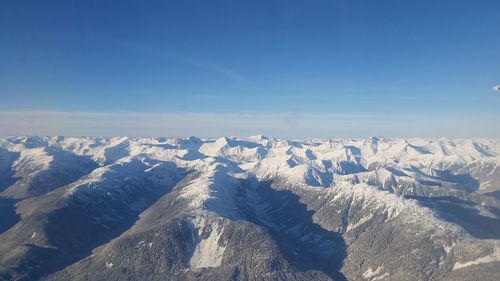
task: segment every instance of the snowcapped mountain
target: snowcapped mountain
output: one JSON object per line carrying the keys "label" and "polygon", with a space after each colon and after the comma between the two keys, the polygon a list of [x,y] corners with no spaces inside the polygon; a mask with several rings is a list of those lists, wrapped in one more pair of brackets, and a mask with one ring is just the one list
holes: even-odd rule
{"label": "snowcapped mountain", "polygon": [[257,280],[497,280],[500,275],[500,139],[397,139],[285,140],[255,136],[247,138],[226,137],[215,139],[118,138],[18,137],[0,139],[0,280]]}

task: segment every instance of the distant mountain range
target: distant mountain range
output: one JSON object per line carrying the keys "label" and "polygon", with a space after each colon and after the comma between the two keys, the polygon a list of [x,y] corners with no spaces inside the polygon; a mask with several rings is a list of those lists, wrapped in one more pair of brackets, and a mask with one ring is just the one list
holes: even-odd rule
{"label": "distant mountain range", "polygon": [[216,139],[184,138],[12,137],[0,139],[0,280],[370,280],[500,280],[500,139],[396,139],[380,138],[325,140],[320,139],[290,140],[254,136],[247,138],[225,137]]}

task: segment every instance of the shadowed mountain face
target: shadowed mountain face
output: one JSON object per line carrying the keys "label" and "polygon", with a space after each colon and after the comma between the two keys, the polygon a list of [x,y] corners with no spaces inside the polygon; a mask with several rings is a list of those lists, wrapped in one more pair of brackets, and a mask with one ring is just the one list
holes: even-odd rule
{"label": "shadowed mountain face", "polygon": [[1,233],[8,229],[17,223],[20,219],[18,215],[16,214],[15,209],[15,202],[18,200],[6,199],[2,199],[4,198],[0,199],[0,233]]}
{"label": "shadowed mountain face", "polygon": [[491,139],[461,140],[436,139],[288,140],[270,139],[261,136],[249,138],[189,139],[139,138],[53,138],[19,137],[0,139],[0,280],[342,280],[494,280],[500,273],[500,167],[500,141]]}
{"label": "shadowed mountain face", "polygon": [[269,229],[271,235],[286,258],[289,261],[299,270],[317,270],[324,273],[333,279],[338,280],[346,280],[344,275],[340,271],[344,259],[346,254],[346,246],[344,241],[340,234],[336,232],[326,230],[320,225],[314,222],[313,218],[314,212],[307,209],[307,205],[300,202],[300,197],[289,190],[277,190],[273,188],[271,182],[258,183],[253,189],[248,189],[248,192],[254,193],[253,197],[250,201],[251,210],[254,216],[249,216],[248,220],[262,227]]}

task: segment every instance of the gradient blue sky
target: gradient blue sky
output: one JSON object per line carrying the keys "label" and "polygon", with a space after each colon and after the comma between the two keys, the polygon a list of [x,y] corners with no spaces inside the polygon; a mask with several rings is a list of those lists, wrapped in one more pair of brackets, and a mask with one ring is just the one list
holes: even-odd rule
{"label": "gradient blue sky", "polygon": [[[380,135],[399,136],[449,136],[453,137],[486,136],[500,137],[500,94],[492,91],[493,86],[500,83],[500,0],[439,0],[425,1],[392,0],[286,1],[48,1],[5,1],[0,3],[0,135],[25,134],[176,135],[265,134],[293,137],[335,137]],[[145,116],[147,124],[161,119],[166,123],[177,122],[177,126],[159,126],[149,129],[134,121]],[[64,124],[49,116],[61,114]],[[192,122],[182,123],[182,116],[187,116]],[[102,123],[98,129],[89,120]],[[225,122],[229,117],[235,123],[230,126]],[[273,126],[271,120],[283,120]]]}

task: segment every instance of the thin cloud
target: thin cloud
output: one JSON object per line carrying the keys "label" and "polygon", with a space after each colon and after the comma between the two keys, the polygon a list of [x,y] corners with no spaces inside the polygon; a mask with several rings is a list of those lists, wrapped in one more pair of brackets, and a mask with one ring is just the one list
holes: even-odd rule
{"label": "thin cloud", "polygon": [[198,68],[204,70],[224,76],[234,81],[239,82],[245,82],[249,80],[246,76],[242,75],[236,71],[232,69],[213,63],[205,61],[191,59],[186,57],[184,61],[188,64]]}
{"label": "thin cloud", "polygon": [[198,69],[219,75],[233,81],[238,82],[245,82],[249,80],[249,78],[235,70],[214,62],[199,59],[189,56],[183,54],[179,54],[171,51],[167,49],[149,45],[140,42],[134,41],[115,40],[116,44],[131,50],[138,52],[149,54],[153,54],[155,58],[161,58],[169,60],[174,60],[181,63],[194,67]]}
{"label": "thin cloud", "polygon": [[469,118],[461,116],[449,116],[442,118],[438,121],[429,116],[394,115],[322,114],[270,114],[248,113],[239,114],[233,113],[160,113],[138,112],[49,112],[5,111],[0,113],[0,136],[35,135],[98,136],[162,136],[171,137],[196,135],[194,136],[210,137],[234,135],[244,136],[260,134],[276,137],[299,138],[304,137],[311,138],[315,137],[323,138],[362,137],[377,136],[402,137],[500,137],[500,131],[490,129],[496,127],[495,118],[480,117],[476,118]]}

